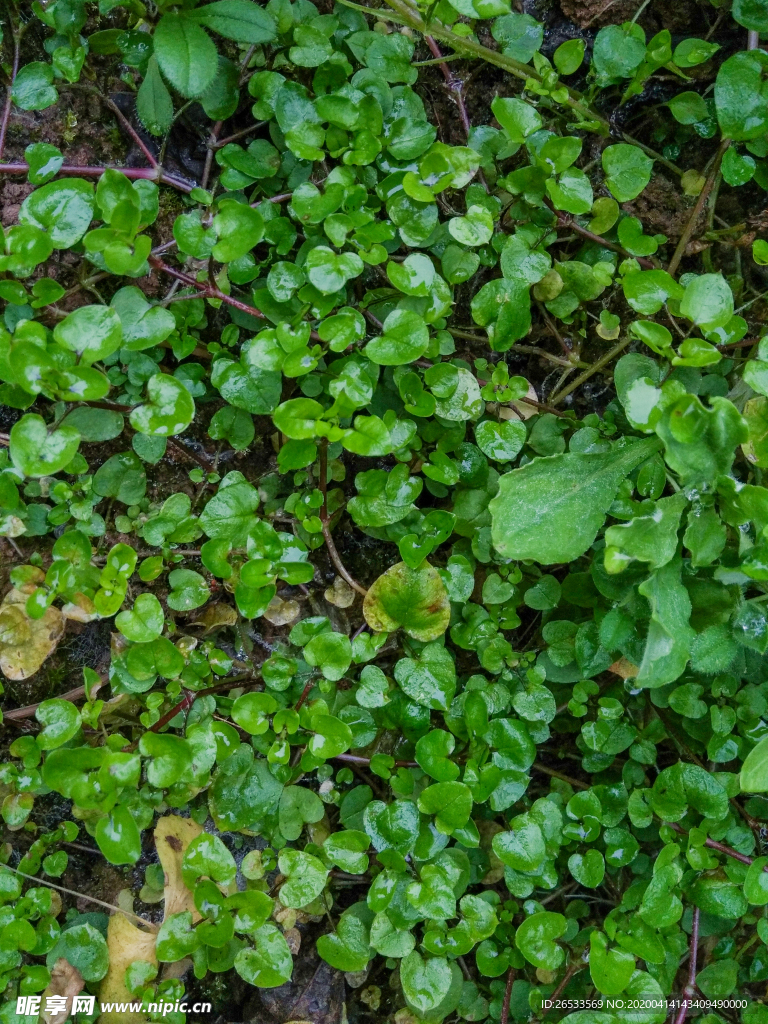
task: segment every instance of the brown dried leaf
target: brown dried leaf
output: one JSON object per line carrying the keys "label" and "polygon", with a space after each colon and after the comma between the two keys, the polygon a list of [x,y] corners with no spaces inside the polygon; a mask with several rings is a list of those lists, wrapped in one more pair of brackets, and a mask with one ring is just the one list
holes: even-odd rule
{"label": "brown dried leaf", "polygon": [[[156,934],[140,929],[121,913],[116,913],[110,917],[107,936],[109,956],[109,970],[99,986],[99,1002],[131,1002],[134,998],[125,984],[125,971],[134,960],[144,960],[157,966],[158,962],[155,952]],[[147,1014],[141,1013],[110,1012],[101,1014],[100,1024],[143,1024],[150,1019]]]}
{"label": "brown dried leaf", "polygon": [[336,576],[331,587],[327,588],[324,593],[325,599],[331,604],[341,608],[346,608],[351,606],[355,602],[356,593],[340,576]]}
{"label": "brown dried leaf", "polygon": [[205,606],[199,615],[190,625],[196,628],[203,628],[203,636],[223,626],[232,626],[237,622],[238,616],[235,608],[225,602],[219,602]]}
{"label": "brown dried leaf", "polygon": [[277,626],[281,626],[289,624],[293,622],[298,618],[300,610],[298,603],[293,600],[284,600],[276,595],[271,601],[263,615],[268,621]]}
{"label": "brown dried leaf", "polygon": [[[28,594],[20,590],[12,589],[6,596],[0,606],[0,613],[14,623],[14,633],[12,641],[0,647],[0,669],[7,679],[22,680],[34,674],[56,647],[64,631],[65,622],[60,610],[54,606],[49,607],[40,619],[32,619],[27,615],[25,605]],[[22,619],[26,620],[27,632],[22,625]]]}
{"label": "brown dried leaf", "polygon": [[631,678],[635,678],[639,672],[639,668],[626,658],[623,657],[610,665],[608,670],[624,679]]}
{"label": "brown dried leaf", "polygon": [[202,917],[195,906],[193,895],[183,882],[181,870],[183,857],[187,847],[204,830],[192,819],[169,815],[158,820],[154,833],[155,844],[165,877],[165,898],[164,919],[178,912],[190,910],[196,923]]}
{"label": "brown dried leaf", "polygon": [[[80,993],[84,987],[85,983],[79,971],[63,958],[58,958],[51,972],[51,980],[42,995],[42,1009],[40,1017],[44,1024],[62,1024],[70,1016],[74,997]],[[49,996],[63,997],[67,1000],[66,1009],[59,1012],[45,1011],[46,1001]]]}

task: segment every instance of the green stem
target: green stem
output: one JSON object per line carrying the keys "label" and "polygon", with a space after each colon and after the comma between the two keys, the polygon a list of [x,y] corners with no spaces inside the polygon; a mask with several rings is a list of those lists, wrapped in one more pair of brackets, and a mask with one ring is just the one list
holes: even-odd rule
{"label": "green stem", "polygon": [[562,402],[565,398],[589,379],[629,345],[631,339],[627,337],[616,345],[596,361],[590,368],[586,370],[580,375],[558,394],[550,399],[550,405],[554,406]]}

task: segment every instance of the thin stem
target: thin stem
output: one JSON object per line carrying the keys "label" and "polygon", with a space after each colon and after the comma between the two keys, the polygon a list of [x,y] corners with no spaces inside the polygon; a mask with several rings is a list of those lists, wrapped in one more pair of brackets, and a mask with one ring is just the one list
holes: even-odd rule
{"label": "thin stem", "polygon": [[[563,977],[551,996],[547,997],[550,1002],[556,1003],[574,975],[584,969],[585,964],[575,961],[570,963]],[[547,1010],[545,1016],[552,1010]],[[554,1005],[551,1009],[557,1009]]]}
{"label": "thin stem", "polygon": [[[343,5],[383,19],[405,24],[425,36],[430,35],[435,39],[450,45],[455,51],[469,54],[501,68],[521,80],[542,81],[541,75],[530,66],[489,48],[467,37],[459,36],[447,26],[438,21],[432,20],[427,24],[416,10],[402,0],[385,0],[391,10],[367,7],[349,0],[339,0]],[[570,107],[583,119],[596,122],[604,133],[610,129],[609,122],[599,114],[586,105],[581,94],[568,87],[568,97],[564,105]]]}
{"label": "thin stem", "polygon": [[516,972],[515,967],[510,967],[507,974],[505,989],[502,1003],[500,1019],[500,1024],[508,1024],[510,1010],[511,994]]}
{"label": "thin stem", "polygon": [[[23,707],[3,712],[3,720],[6,721],[10,720],[17,721],[32,717],[41,703],[37,703]],[[85,686],[80,686],[69,691],[59,696],[59,700],[75,701],[85,696]]]}
{"label": "thin stem", "polygon": [[20,60],[20,43],[21,39],[20,34],[14,31],[14,50],[11,77],[7,88],[5,105],[0,123],[0,160],[3,154],[12,107],[12,89],[18,72]]}
{"label": "thin stem", "polygon": [[[163,171],[160,167],[140,168],[124,167],[115,165],[93,166],[63,165],[57,173],[66,176],[72,175],[90,177],[99,177],[107,170],[115,170],[121,173],[129,179],[145,179],[160,183],[166,184],[186,193],[190,192],[196,187],[195,183]],[[26,174],[30,168],[26,162],[0,164],[0,174]]]}
{"label": "thin stem", "polygon": [[554,406],[560,403],[569,395],[589,379],[629,345],[631,339],[627,337],[616,345],[596,361],[590,368],[586,370],[569,385],[550,399],[550,404]]}
{"label": "thin stem", "polygon": [[692,926],[690,945],[689,970],[688,982],[684,991],[683,1003],[675,1019],[675,1024],[683,1024],[692,1004],[692,997],[695,993],[696,965],[698,951],[700,907],[693,907]]}
{"label": "thin stem", "polygon": [[548,198],[544,196],[544,202],[557,217],[557,227],[573,230],[583,238],[626,257],[637,260],[639,264],[647,269],[652,269],[657,266],[653,261],[642,257],[633,256],[630,252],[617,243],[605,239],[593,232],[580,226],[573,217],[556,209]]}
{"label": "thin stem", "polygon": [[515,351],[519,351],[538,356],[562,367],[569,367],[586,368],[591,365],[581,360],[575,361],[571,359],[566,359],[555,355],[539,347],[526,345],[515,343]]}
{"label": "thin stem", "polygon": [[[265,320],[269,319],[260,310],[228,295],[206,282],[199,282],[192,276],[167,265],[152,253],[147,261],[156,269],[173,277],[201,293],[201,297],[216,299],[259,319]],[[313,340],[321,341],[319,334],[314,330],[309,333]]]}
{"label": "thin stem", "polygon": [[294,707],[294,711],[299,711],[303,705],[315,684],[315,679],[313,678],[306,683],[300,696]]}
{"label": "thin stem", "polygon": [[121,124],[126,133],[130,136],[146,158],[151,167],[159,169],[158,161],[139,134],[114,101],[107,95],[94,86],[76,83],[61,83],[59,88],[73,89],[89,93],[95,96],[106,106],[110,109]]}
{"label": "thin stem", "polygon": [[[345,754],[334,755],[333,759],[352,764],[363,765],[369,765],[371,762],[371,758],[361,756]],[[396,760],[394,763],[396,767],[419,767],[418,763],[414,761]]]}
{"label": "thin stem", "polygon": [[[740,862],[749,866],[753,863],[753,858],[739,852],[717,841],[711,839],[707,837],[704,842],[704,846],[722,853]],[[670,822],[664,822],[665,825],[679,834],[687,837],[688,833],[676,823]],[[763,870],[768,872],[768,865],[766,865]]]}
{"label": "thin stem", "polygon": [[256,122],[247,128],[243,129],[217,141],[213,149],[219,149],[237,140],[255,132],[267,123],[263,121]]}
{"label": "thin stem", "polygon": [[537,761],[532,766],[533,769],[549,776],[560,780],[566,782],[575,788],[585,790],[590,789],[589,785],[553,769],[543,765]]}
{"label": "thin stem", "polygon": [[674,276],[684,255],[688,243],[694,230],[699,217],[706,203],[720,169],[721,162],[724,155],[731,143],[730,139],[724,138],[720,145],[707,178],[689,219],[684,229],[669,265],[667,269],[670,275]]}
{"label": "thin stem", "polygon": [[651,157],[658,163],[666,168],[679,177],[682,177],[684,171],[671,161],[662,156],[663,155],[627,133],[623,132],[622,135],[627,142],[638,147]]}
{"label": "thin stem", "polygon": [[320,443],[319,454],[319,486],[322,496],[322,504],[319,515],[322,527],[322,532],[330,558],[340,575],[350,587],[365,597],[368,591],[352,577],[346,569],[338,553],[331,535],[329,524],[330,519],[327,509],[327,439],[323,438]]}
{"label": "thin stem", "polygon": [[537,306],[550,332],[557,340],[566,358],[565,363],[567,367],[572,368],[573,365],[568,357],[572,354],[571,349],[566,343],[549,314],[546,310],[542,303],[537,301]]}
{"label": "thin stem", "polygon": [[5,868],[22,877],[64,893],[90,902],[132,918],[141,923],[153,932],[158,932],[158,925],[130,911],[85,894],[50,882],[36,876],[27,874],[5,864]]}
{"label": "thin stem", "polygon": [[[439,62],[439,66],[445,80],[446,87],[456,103],[463,128],[468,141],[471,133],[472,128],[463,97],[464,82],[458,76],[454,75],[444,58],[442,53],[434,38],[430,35],[425,35],[424,39],[433,55]],[[488,191],[487,184],[482,169],[478,169],[478,179],[482,184],[486,191]]]}

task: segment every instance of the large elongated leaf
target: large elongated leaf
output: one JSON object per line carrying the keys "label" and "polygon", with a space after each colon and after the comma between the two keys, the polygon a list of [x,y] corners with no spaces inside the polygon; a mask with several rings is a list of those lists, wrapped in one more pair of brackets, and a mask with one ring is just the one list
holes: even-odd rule
{"label": "large elongated leaf", "polygon": [[516,559],[531,559],[546,564],[569,562],[581,556],[591,545],[624,477],[661,447],[656,439],[647,439],[613,452],[590,454],[570,453],[537,459],[501,477],[498,495],[490,503],[493,544],[502,555]]}
{"label": "large elongated leaf", "polygon": [[218,57],[215,45],[205,31],[197,22],[181,13],[173,12],[164,15],[158,23],[154,35],[154,52],[162,73],[175,89],[185,97],[200,96],[213,81],[218,67]]}
{"label": "large elongated leaf", "polygon": [[275,21],[271,14],[251,0],[219,0],[195,10],[193,16],[196,20],[221,36],[243,43],[258,44],[269,42],[276,38],[277,31]]}

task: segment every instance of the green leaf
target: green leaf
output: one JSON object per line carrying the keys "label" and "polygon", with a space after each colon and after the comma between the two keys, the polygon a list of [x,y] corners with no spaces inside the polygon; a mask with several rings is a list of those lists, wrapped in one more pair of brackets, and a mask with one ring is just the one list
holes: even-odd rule
{"label": "green leaf", "polygon": [[352,661],[352,647],[348,636],[338,632],[325,631],[312,638],[304,648],[303,655],[306,662],[313,667],[319,667],[324,677],[329,680],[338,681],[345,675]]}
{"label": "green leaf", "polygon": [[35,414],[26,414],[13,425],[10,435],[10,455],[13,463],[25,476],[38,477],[54,474],[66,466],[76,454],[80,443],[80,434],[74,428],[65,425],[50,431],[42,417]]}
{"label": "green leaf", "polygon": [[[280,799],[279,812],[279,818],[280,832],[287,840],[292,841],[299,838],[306,822],[313,823],[321,820],[325,813],[324,805],[318,796],[308,788],[296,785],[292,785],[285,788]],[[365,837],[366,849],[368,844],[367,836]]]}
{"label": "green leaf", "polygon": [[318,858],[303,851],[285,848],[279,855],[278,864],[280,871],[286,878],[280,889],[280,901],[284,906],[297,909],[308,905],[323,892],[329,871]]}
{"label": "green leaf", "polygon": [[644,652],[637,679],[637,685],[653,688],[672,682],[681,675],[689,659],[692,640],[695,634],[689,623],[691,608],[690,598],[680,579],[681,562],[678,557],[659,569],[637,589],[648,600],[651,607],[651,618]]}
{"label": "green leaf", "polygon": [[606,176],[605,183],[618,202],[627,202],[637,197],[649,182],[654,162],[639,147],[621,143],[605,148],[602,153],[602,166]]}
{"label": "green leaf", "polygon": [[211,250],[214,259],[227,263],[241,258],[260,242],[264,233],[264,223],[259,211],[245,204],[231,200],[223,201],[213,223],[219,239]]}
{"label": "green leaf", "polygon": [[29,111],[46,109],[58,101],[58,94],[56,89],[53,85],[54,75],[53,67],[49,64],[38,62],[32,62],[21,68],[13,81],[11,96],[14,104],[22,110]]}
{"label": "green leaf", "polygon": [[768,792],[768,737],[764,737],[748,753],[741,767],[740,778],[740,787],[743,792]]}
{"label": "green leaf", "polygon": [[407,310],[398,309],[390,313],[383,324],[381,336],[373,339],[366,345],[364,352],[367,357],[379,365],[394,366],[406,364],[415,361],[425,352],[429,342],[429,333],[422,317],[415,313]]}
{"label": "green leaf", "polygon": [[678,94],[669,101],[668,105],[676,121],[681,124],[692,125],[706,120],[709,116],[709,110],[705,101],[699,93],[687,91]]}
{"label": "green leaf", "polygon": [[347,252],[336,255],[329,247],[320,245],[313,248],[308,255],[306,264],[308,277],[311,283],[324,295],[334,294],[346,285],[348,281],[360,275],[364,268],[363,261],[356,254]]}
{"label": "green leaf", "polygon": [[[594,930],[590,937],[589,965],[591,978],[598,991],[609,996],[616,996],[625,991],[635,972],[635,958],[632,953],[618,948],[609,949],[607,936],[599,930]],[[589,854],[598,853],[594,849]]]}
{"label": "green leaf", "polygon": [[269,12],[250,0],[220,0],[197,8],[192,13],[192,17],[201,24],[222,36],[240,43],[261,44],[273,41],[276,36],[276,27],[275,20]]}
{"label": "green leaf", "polygon": [[435,1010],[448,995],[453,983],[453,974],[448,960],[440,957],[424,958],[414,950],[402,960],[400,967],[400,976],[405,997],[416,1012],[424,1016]]}
{"label": "green leaf", "polygon": [[55,698],[41,702],[35,712],[35,717],[43,727],[37,737],[37,745],[42,750],[52,750],[71,740],[79,731],[81,727],[80,715],[76,707],[70,701]]}
{"label": "green leaf", "polygon": [[409,698],[422,706],[439,710],[447,710],[456,690],[456,671],[453,657],[440,642],[428,643],[417,657],[400,659],[396,664],[394,674],[399,685]]}
{"label": "green leaf", "polygon": [[163,15],[157,24],[153,35],[154,53],[162,73],[172,86],[184,97],[198,97],[212,84],[218,65],[216,48],[210,38],[190,15],[182,11],[174,11]]}
{"label": "green leaf", "polygon": [[526,438],[526,429],[524,423],[518,420],[503,420],[499,422],[491,420],[486,420],[475,426],[475,435],[478,446],[487,456],[495,461],[502,462],[510,461],[515,458],[522,448]]}
{"label": "green leaf", "polygon": [[111,457],[102,464],[94,475],[93,488],[96,494],[106,497],[115,498],[125,505],[136,505],[144,496],[146,489],[146,473],[140,459],[132,452],[122,452]]}
{"label": "green leaf", "polygon": [[47,965],[52,968],[59,958],[63,958],[76,969],[88,984],[96,983],[106,975],[109,964],[109,954],[106,940],[99,930],[87,923],[75,924],[63,931],[46,958]]}
{"label": "green leaf", "polygon": [[543,40],[543,25],[531,16],[513,11],[494,20],[491,30],[494,39],[501,44],[503,54],[524,63],[528,63],[539,49]]}
{"label": "green leaf", "polygon": [[527,961],[536,967],[548,970],[555,970],[563,963],[565,956],[563,949],[555,940],[564,934],[567,922],[561,914],[546,911],[533,914],[521,922],[515,936],[515,944]]}
{"label": "green leaf", "polygon": [[527,137],[542,127],[542,120],[537,110],[530,104],[520,99],[496,97],[491,104],[492,112],[513,143],[523,143]]}
{"label": "green leaf", "polygon": [[[349,972],[364,971],[374,952],[369,943],[369,931],[364,918],[372,916],[365,904],[356,904],[340,916],[334,932],[323,935],[317,941],[317,951],[325,961],[338,970]],[[357,907],[362,908],[358,914]]]}
{"label": "green leaf", "polygon": [[363,611],[366,621],[372,629],[382,632],[390,632],[402,627],[409,636],[422,641],[434,640],[446,631],[450,616],[450,603],[442,581],[436,570],[426,562],[416,569],[411,569],[403,562],[398,562],[375,580],[364,599]]}
{"label": "green leaf", "polygon": [[191,611],[205,604],[210,596],[209,586],[203,576],[196,572],[186,569],[176,569],[169,574],[168,581],[172,589],[167,598],[168,606],[176,611],[183,612]]}
{"label": "green leaf", "polygon": [[153,306],[148,303],[140,289],[131,286],[118,289],[111,301],[111,306],[117,313],[120,319],[122,330],[122,344],[131,351],[139,351],[159,345],[168,338],[176,326],[174,316],[167,310],[160,306]]}
{"label": "green leaf", "polygon": [[147,382],[147,402],[133,409],[129,417],[131,426],[140,433],[165,436],[179,433],[185,430],[194,419],[195,407],[192,397],[186,387],[174,377],[161,373],[155,373]]}
{"label": "green leaf", "polygon": [[119,612],[115,620],[115,624],[119,631],[128,639],[135,642],[148,642],[161,634],[164,626],[164,615],[159,601],[153,594],[145,593],[138,596],[135,601],[132,610]]}
{"label": "green leaf", "polygon": [[[323,855],[341,869],[348,872],[359,874],[364,873],[368,867],[367,851],[371,842],[366,833],[358,830],[346,830],[334,833],[326,839],[323,845]],[[323,811],[319,816],[317,820],[322,816]]]}
{"label": "green leaf", "polygon": [[146,73],[139,88],[136,98],[136,112],[141,122],[150,133],[156,136],[162,136],[170,129],[174,114],[172,98],[162,79],[158,65],[157,59],[154,54],[149,59]]}
{"label": "green leaf", "polygon": [[415,753],[416,761],[425,772],[438,782],[448,782],[455,781],[460,773],[460,767],[449,759],[456,745],[453,736],[445,730],[433,729],[417,741]]}
{"label": "green leaf", "polygon": [[255,945],[240,950],[235,956],[234,967],[238,974],[249,984],[259,988],[276,988],[290,980],[293,967],[293,959],[287,942],[283,934],[277,926],[267,922],[250,935]]}
{"label": "green leaf", "polygon": [[465,826],[469,820],[473,805],[472,792],[466,784],[455,781],[435,783],[424,789],[418,799],[418,807],[421,812],[430,815],[435,815],[435,826],[439,831],[449,835],[456,829]]}
{"label": "green leaf", "polygon": [[193,839],[185,849],[181,867],[184,884],[191,890],[202,876],[208,878],[222,886],[227,886],[234,880],[237,870],[233,856],[218,836],[202,833]]}
{"label": "green leaf", "polygon": [[192,926],[192,913],[188,910],[173,914],[166,918],[161,925],[157,935],[156,946],[156,957],[161,962],[175,962],[182,959],[192,953],[199,946],[199,938]]}
{"label": "green leaf", "polygon": [[191,765],[192,761],[191,748],[186,740],[171,734],[160,734],[148,731],[142,734],[139,745],[139,750],[143,755],[152,759],[147,768],[147,779],[150,784],[159,789],[168,788],[180,779]]}
{"label": "green leaf", "polygon": [[107,815],[99,819],[96,825],[95,838],[99,848],[109,863],[117,865],[135,864],[141,856],[141,834],[134,818],[126,806],[118,805]]}
{"label": "green leaf", "polygon": [[254,514],[259,504],[259,496],[257,490],[236,471],[224,477],[217,493],[207,503],[200,517],[200,524],[207,535],[213,539],[222,539],[230,541],[233,546],[240,546],[244,544],[249,531],[255,522]]}
{"label": "green leaf", "polygon": [[57,174],[63,165],[64,159],[58,148],[46,143],[35,143],[26,147],[24,155],[28,165],[28,179],[32,184],[41,185],[46,183]]}
{"label": "green leaf", "polygon": [[764,76],[768,67],[768,56],[758,49],[753,51],[737,53],[722,64],[718,72],[714,92],[717,117],[723,136],[737,142],[759,138],[768,130],[768,112],[764,100]]}
{"label": "green leaf", "polygon": [[607,453],[585,454],[571,453],[535,459],[527,465],[501,477],[498,496],[490,502],[494,546],[505,557],[520,559],[529,558],[545,564],[573,561],[585,552],[592,543],[625,476],[658,450],[658,444],[649,439]]}
{"label": "green leaf", "polygon": [[78,178],[69,178],[64,181],[54,181],[35,190],[22,203],[19,213],[19,223],[39,228],[47,234],[53,247],[57,249],[69,248],[82,238],[91,222],[95,203],[93,187],[89,182]]}
{"label": "green leaf", "polygon": [[82,364],[88,366],[109,356],[119,348],[122,342],[122,330],[120,318],[113,308],[97,305],[91,305],[79,308],[57,324],[54,330],[54,340],[64,348],[75,353]]}
{"label": "green leaf", "polygon": [[231,714],[234,722],[246,731],[252,735],[260,735],[268,731],[269,725],[269,716],[278,710],[278,705],[274,697],[265,693],[246,693],[237,698],[232,706]]}
{"label": "green leaf", "polygon": [[569,75],[575,73],[579,68],[583,61],[585,50],[585,45],[584,40],[574,38],[566,41],[558,46],[553,55],[553,61],[558,71],[561,75]]}

